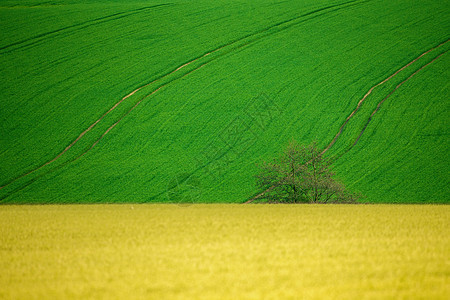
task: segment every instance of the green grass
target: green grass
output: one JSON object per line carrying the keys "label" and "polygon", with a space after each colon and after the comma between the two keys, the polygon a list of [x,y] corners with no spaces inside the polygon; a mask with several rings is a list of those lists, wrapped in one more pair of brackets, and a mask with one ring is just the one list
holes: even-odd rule
{"label": "green grass", "polygon": [[[0,1],[0,38],[0,185],[11,184],[0,190],[0,198],[3,203],[81,203],[104,202],[241,202],[255,193],[254,178],[257,162],[277,156],[292,138],[304,143],[317,139],[323,148],[330,143],[342,124],[368,90],[426,51],[448,40],[450,9],[445,3],[437,1],[274,1],[188,1],[176,0],[171,2],[115,1],[58,2],[52,6],[39,1]],[[353,189],[366,195],[368,201],[412,203],[437,202],[448,203],[448,103],[448,43],[426,55],[373,92],[343,132],[340,138],[327,154],[340,157],[335,163],[339,177]],[[379,101],[408,76],[442,53],[441,57],[405,83],[386,101],[370,123],[358,144],[343,155],[359,133]],[[14,180],[53,159],[124,96],[154,80],[123,102],[80,139],[73,147],[54,162],[26,176]],[[102,136],[119,119],[118,124]],[[174,72],[178,67],[193,62]]]}
{"label": "green grass", "polygon": [[447,67],[450,62],[448,55],[442,57],[413,77],[403,85],[383,105],[362,136],[360,141],[348,152],[337,161],[337,170],[342,174],[346,174],[345,178],[351,188],[363,190],[368,197],[385,203],[394,202],[398,203],[421,199],[425,202],[437,202],[448,203],[450,166],[449,162],[450,144],[448,114],[449,116],[449,104],[442,95],[450,94],[449,83],[450,74]]}
{"label": "green grass", "polygon": [[276,299],[448,299],[450,295],[448,256],[450,230],[450,206],[414,205],[204,205],[180,206],[155,204],[151,205],[92,205],[0,206],[0,299]]}

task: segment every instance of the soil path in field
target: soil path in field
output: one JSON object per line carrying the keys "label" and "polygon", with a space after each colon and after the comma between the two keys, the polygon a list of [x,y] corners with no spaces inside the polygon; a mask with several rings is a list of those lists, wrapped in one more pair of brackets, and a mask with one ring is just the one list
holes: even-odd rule
{"label": "soil path in field", "polygon": [[396,91],[406,82],[422,70],[434,62],[446,53],[449,51],[444,51],[446,52],[442,53],[436,57],[431,61],[425,65],[423,66],[412,74],[406,79],[400,83],[384,98],[379,102],[376,108],[372,113],[368,119],[363,129],[353,144],[349,149],[347,149],[345,153],[346,153],[354,147],[357,143],[366,129],[372,118],[379,110],[382,104]]}
{"label": "soil path in field", "polygon": [[[358,103],[356,107],[352,112],[347,118],[341,126],[338,132],[328,146],[323,150],[322,154],[328,151],[335,143],[340,136],[348,122],[356,113],[359,109],[362,104],[372,92],[377,87],[382,85],[387,82],[398,74],[405,69],[427,54],[436,49],[446,44],[450,40],[448,40],[428,50],[404,66],[388,77],[382,81],[373,86],[369,90]],[[423,67],[417,71],[418,73]],[[398,88],[397,87],[392,93]],[[402,82],[400,85],[404,83]]]}
{"label": "soil path in field", "polygon": [[[17,180],[33,173],[56,161],[58,159],[75,145],[84,135],[90,131],[103,119],[109,114],[113,111],[123,102],[128,98],[132,96],[139,91],[148,86],[171,75],[176,72],[200,59],[201,58],[206,56],[221,49],[219,48],[180,66],[174,70],[157,79],[138,88],[133,91],[125,96],[119,101],[116,103],[106,112],[98,119],[93,123],[85,130],[70,144],[60,153],[55,157],[37,168],[30,171],[14,179],[0,188],[1,189],[9,185],[13,182]],[[81,155],[76,158],[77,159],[84,155],[98,143],[101,138],[102,138],[113,128],[127,115],[145,99],[149,96],[154,94],[167,84],[161,86],[145,97],[138,102],[123,116],[103,133],[99,140],[98,140],[85,152]]]}
{"label": "soil path in field", "polygon": [[[297,16],[277,23],[245,36],[232,41],[229,43],[212,50],[178,67],[172,71],[144,85],[139,87],[125,96],[120,100],[85,130],[60,153],[55,157],[42,165],[14,179],[0,187],[0,190],[6,187],[17,180],[29,175],[56,161],[76,144],[84,135],[90,131],[103,119],[128,98],[144,88],[164,79],[171,75],[178,72],[187,66],[199,60],[230,46],[236,46],[236,49],[231,49],[231,51],[241,48],[255,41],[270,35],[282,31],[311,19],[342,9],[352,6],[372,1],[370,0],[359,2],[354,0],[339,4],[331,5],[306,13]],[[107,134],[126,116],[132,111],[144,100],[158,91],[165,86],[199,69],[217,58],[213,58],[180,77],[166,83],[162,85],[149,94],[145,96],[140,100],[128,111],[123,115],[111,126],[102,134],[100,138],[93,143],[90,148],[71,161],[75,161],[84,155],[97,145],[100,140]],[[251,39],[242,45],[238,44],[249,39]],[[273,33],[269,31],[274,30]]]}
{"label": "soil path in field", "polygon": [[[382,81],[371,87],[367,93],[359,101],[356,107],[352,112],[347,118],[341,126],[338,132],[331,142],[322,152],[322,155],[329,150],[337,140],[340,136],[349,120],[354,116],[359,109],[362,104],[372,92],[375,88],[387,82],[408,67],[430,52],[446,44],[449,40],[448,40],[426,51],[410,62]],[[440,57],[448,51],[446,51],[439,55],[430,62],[420,68],[411,75],[406,79],[399,84],[383,99],[379,102],[376,109],[372,113],[367,122],[365,126],[352,146],[353,147],[359,140],[361,136],[364,132],[372,118],[380,108],[383,102],[387,99],[402,85],[423,69],[435,61]],[[250,203],[258,199],[268,192],[270,192],[274,188],[273,186],[247,200],[244,204]],[[344,154],[350,150],[350,147]]]}

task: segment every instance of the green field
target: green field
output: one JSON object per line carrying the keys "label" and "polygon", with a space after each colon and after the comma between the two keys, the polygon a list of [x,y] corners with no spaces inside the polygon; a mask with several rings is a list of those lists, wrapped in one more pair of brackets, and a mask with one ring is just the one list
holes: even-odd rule
{"label": "green field", "polygon": [[0,206],[0,299],[263,299],[448,299],[450,295],[449,253],[450,245],[450,210],[449,206],[381,205],[198,205],[186,206],[152,204],[142,205]]}
{"label": "green field", "polygon": [[[275,157],[293,139],[305,144],[315,140],[325,149],[345,126],[325,155],[335,158],[336,173],[349,188],[366,196],[366,201],[377,203],[450,203],[449,160],[449,65],[450,7],[446,1],[424,0],[372,1],[313,0],[174,1],[56,0],[0,0],[0,172],[0,203],[235,202],[243,202],[255,194],[256,163]],[[380,102],[380,109],[370,118]]]}
{"label": "green field", "polygon": [[[0,0],[0,299],[390,299],[450,299],[450,207],[450,195],[450,6],[447,0],[195,0]],[[239,205],[256,195],[257,163],[276,158],[293,139],[305,145],[315,141],[332,162],[336,175],[351,191],[364,195],[361,201],[379,205]]]}

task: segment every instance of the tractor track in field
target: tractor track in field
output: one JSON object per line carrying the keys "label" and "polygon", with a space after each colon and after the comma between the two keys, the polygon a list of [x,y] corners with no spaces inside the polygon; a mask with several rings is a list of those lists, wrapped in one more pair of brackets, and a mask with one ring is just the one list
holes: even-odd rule
{"label": "tractor track in field", "polygon": [[168,6],[175,5],[172,3],[165,3],[156,5],[143,7],[129,11],[125,11],[97,18],[79,23],[36,35],[32,37],[26,39],[11,43],[7,45],[0,47],[0,54],[8,53],[30,46],[34,45],[44,40],[49,37],[54,37],[59,35],[72,29],[77,30],[84,29],[91,26],[100,24],[119,19],[144,12],[158,7]]}
{"label": "tractor track in field", "polygon": [[435,57],[434,59],[423,66],[412,74],[406,79],[400,83],[385,97],[378,103],[376,108],[371,114],[366,123],[364,127],[355,141],[350,148],[346,150],[343,154],[347,153],[349,151],[356,145],[363,134],[364,133],[372,118],[380,109],[382,104],[395,92],[405,83],[425,68],[437,60],[442,56],[448,52],[448,50],[444,52]]}
{"label": "tractor track in field", "polygon": [[[125,96],[121,100],[116,103],[106,112],[86,129],[70,144],[60,153],[52,159],[37,168],[30,171],[12,180],[6,184],[0,187],[0,190],[6,187],[17,180],[27,176],[37,171],[54,162],[58,159],[69,150],[86,134],[90,131],[103,119],[114,110],[122,103],[127,99],[132,96],[139,91],[146,87],[171,75],[185,67],[197,61],[202,58],[207,56],[221,49],[226,46],[223,46],[194,59],[178,67],[172,71],[146,84],[141,86]],[[129,110],[123,115],[111,126],[102,134],[100,138],[93,143],[90,148],[74,159],[69,162],[77,160],[83,156],[99,143],[99,141],[107,134],[126,116],[132,111],[144,100],[150,96],[154,94],[162,88],[176,80],[182,78],[196,70],[202,67],[209,62],[206,62],[200,66],[177,78],[159,87],[147,95],[142,98]]]}
{"label": "tractor track in field", "polygon": [[377,87],[382,85],[387,82],[398,74],[402,71],[407,68],[418,60],[432,51],[446,44],[450,40],[447,40],[432,48],[423,53],[416,58],[410,62],[382,81],[371,87],[369,90],[358,103],[356,107],[352,112],[346,119],[339,129],[338,133],[336,135],[323,151],[322,154],[326,153],[335,143],[342,133],[345,127],[349,121],[358,111],[362,104],[373,91]]}
{"label": "tractor track in field", "polygon": [[[448,40],[426,51],[382,81],[371,87],[367,93],[359,101],[356,108],[352,112],[347,118],[341,126],[337,134],[330,143],[322,152],[322,154],[326,153],[334,144],[340,136],[349,121],[356,113],[359,109],[362,104],[372,92],[375,88],[387,82],[398,74],[402,71],[407,68],[414,63],[427,54],[434,50],[439,48],[449,42],[450,40]],[[385,97],[379,102],[376,108],[372,113],[358,137],[352,146],[343,153],[340,157],[347,152],[356,145],[362,135],[370,122],[372,118],[379,110],[383,102],[387,99],[396,91],[406,82],[426,67],[431,64],[439,58],[444,54],[448,52],[448,50],[435,57],[434,59],[417,70],[406,79],[400,83]],[[244,204],[250,203],[256,200],[274,188],[274,185],[266,190],[256,195],[244,202]]]}
{"label": "tractor track in field", "polygon": [[[353,6],[372,1],[372,0],[361,1],[353,0],[346,2],[328,6],[317,9],[277,23],[271,25],[260,30],[234,40],[226,44],[212,50],[192,60],[187,62],[168,73],[152,81],[137,88],[117,102],[106,112],[86,129],[60,153],[52,159],[48,161],[40,166],[17,177],[0,187],[0,190],[8,186],[14,182],[31,174],[51,164],[57,160],[75,145],[83,136],[94,128],[97,124],[122,103],[127,99],[142,89],[155,83],[175,73],[199,60],[230,46],[237,47],[221,55],[225,55],[234,50],[239,49],[265,37],[275,34],[307,21],[329,13]],[[82,154],[67,162],[69,163],[77,160],[86,154],[98,144],[101,139],[107,134],[125,117],[138,106],[141,102],[161,89],[175,81],[184,77],[218,58],[218,56],[202,64],[198,67],[181,76],[170,81],[160,86],[142,98],[129,110],[123,115],[111,126]],[[242,45],[236,45],[247,39],[251,39]],[[69,28],[64,28],[57,31],[65,30]],[[270,32],[273,28],[275,32]],[[81,25],[73,25],[72,27]],[[24,185],[28,186],[29,184]]]}

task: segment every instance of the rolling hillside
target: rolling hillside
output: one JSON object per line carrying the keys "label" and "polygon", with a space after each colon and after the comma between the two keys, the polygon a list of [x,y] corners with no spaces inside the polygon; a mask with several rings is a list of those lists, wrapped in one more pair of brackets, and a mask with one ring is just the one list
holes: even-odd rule
{"label": "rolling hillside", "polygon": [[350,188],[365,195],[370,202],[401,203],[449,203],[449,92],[450,6],[444,1],[423,0],[371,1],[272,0],[242,1],[113,1],[101,0],[79,1],[2,1],[0,8],[0,203],[189,202],[243,202],[255,193],[254,178],[256,163],[275,157],[292,138],[307,144],[316,139],[329,156],[335,158],[336,173]]}

